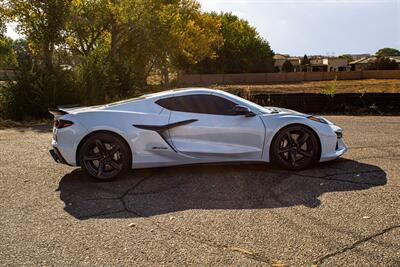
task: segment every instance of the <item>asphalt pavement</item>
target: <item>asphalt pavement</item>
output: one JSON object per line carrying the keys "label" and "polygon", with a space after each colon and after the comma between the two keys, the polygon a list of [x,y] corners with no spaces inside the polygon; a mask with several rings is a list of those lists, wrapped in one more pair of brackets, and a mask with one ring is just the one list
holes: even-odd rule
{"label": "asphalt pavement", "polygon": [[344,138],[350,149],[341,159],[306,170],[294,172],[278,169],[267,164],[205,165],[133,170],[124,178],[108,183],[97,182],[85,176],[80,169],[57,164],[49,156],[51,127],[44,125],[27,128],[13,128],[0,130],[0,265],[58,265],[125,265],[175,266],[179,265],[272,266],[400,266],[400,117],[353,116],[326,116],[332,121],[344,128]]}

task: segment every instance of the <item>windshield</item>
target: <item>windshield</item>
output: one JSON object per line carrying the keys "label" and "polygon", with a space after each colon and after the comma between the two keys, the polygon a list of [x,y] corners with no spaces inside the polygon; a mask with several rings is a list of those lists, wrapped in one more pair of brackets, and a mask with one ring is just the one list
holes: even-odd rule
{"label": "windshield", "polygon": [[268,113],[266,114],[274,113],[276,112],[273,109],[266,107],[261,106],[253,102],[240,97],[230,93],[226,92],[221,92],[224,94],[228,97],[242,104],[258,111],[262,113]]}

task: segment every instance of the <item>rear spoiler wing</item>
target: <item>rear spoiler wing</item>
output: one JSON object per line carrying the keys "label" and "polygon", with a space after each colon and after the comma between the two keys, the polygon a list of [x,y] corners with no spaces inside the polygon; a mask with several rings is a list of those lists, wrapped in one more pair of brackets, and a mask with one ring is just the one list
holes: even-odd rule
{"label": "rear spoiler wing", "polygon": [[48,112],[53,115],[55,116],[59,116],[63,115],[70,114],[71,111],[82,108],[85,106],[81,106],[76,104],[71,104],[73,105],[68,105],[58,106],[55,108],[48,108]]}
{"label": "rear spoiler wing", "polygon": [[59,116],[63,115],[68,114],[68,112],[64,110],[57,108],[48,108],[48,112],[53,115],[55,116]]}

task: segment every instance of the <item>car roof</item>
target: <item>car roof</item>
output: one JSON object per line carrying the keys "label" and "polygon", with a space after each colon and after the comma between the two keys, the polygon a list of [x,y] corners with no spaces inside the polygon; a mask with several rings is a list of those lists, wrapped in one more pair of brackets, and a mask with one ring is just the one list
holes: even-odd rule
{"label": "car roof", "polygon": [[169,90],[151,94],[143,96],[148,99],[151,98],[155,98],[166,97],[174,95],[176,96],[179,95],[200,94],[209,94],[219,92],[219,90],[210,89],[206,88],[201,88],[192,87],[188,88],[182,88]]}
{"label": "car roof", "polygon": [[208,94],[217,93],[222,94],[222,91],[218,90],[211,89],[205,88],[196,88],[194,87],[190,88],[183,88],[168,90],[155,93],[147,94],[134,98],[127,99],[107,104],[101,107],[108,107],[117,106],[125,104],[131,103],[142,100],[150,100],[152,101],[157,100],[161,98],[165,98],[175,96],[189,95],[196,94]]}

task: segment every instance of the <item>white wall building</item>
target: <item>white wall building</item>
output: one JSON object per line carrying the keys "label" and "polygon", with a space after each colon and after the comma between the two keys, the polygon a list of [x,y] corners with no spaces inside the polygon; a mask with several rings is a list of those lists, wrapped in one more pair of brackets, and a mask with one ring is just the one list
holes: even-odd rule
{"label": "white wall building", "polygon": [[328,72],[335,71],[346,71],[350,69],[348,66],[348,60],[343,58],[325,58],[321,61],[324,63],[322,64],[327,66],[327,70]]}

